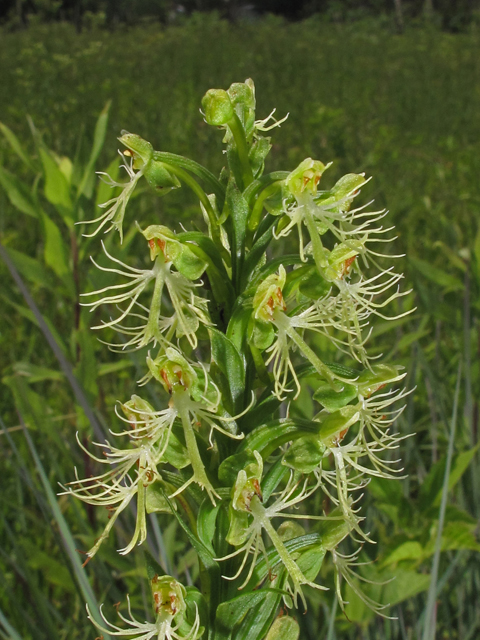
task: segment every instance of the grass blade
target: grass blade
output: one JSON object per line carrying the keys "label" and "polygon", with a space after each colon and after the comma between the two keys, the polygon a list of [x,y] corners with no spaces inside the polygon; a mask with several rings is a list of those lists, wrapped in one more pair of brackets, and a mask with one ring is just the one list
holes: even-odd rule
{"label": "grass blade", "polygon": [[8,621],[0,608],[0,624],[4,629],[8,635],[3,637],[5,637],[9,640],[22,640],[21,636],[17,632]]}
{"label": "grass blade", "polygon": [[449,479],[452,460],[456,427],[458,407],[461,376],[461,362],[458,369],[451,424],[443,488],[440,509],[437,535],[431,575],[431,581],[428,594],[424,622],[424,626],[422,640],[435,640],[436,614],[436,608],[437,586],[441,547],[441,539],[445,518],[448,495]]}
{"label": "grass blade", "polygon": [[56,341],[46,322],[17,270],[4,247],[0,243],[0,256],[3,260],[20,290],[27,304],[37,320],[39,326],[53,352],[59,363],[62,370],[71,386],[78,404],[80,405],[91,425],[96,437],[101,441],[104,439],[103,433],[100,425],[88,401],[84,392],[74,374],[71,365],[64,355],[60,347]]}
{"label": "grass blade", "polygon": [[[63,544],[72,566],[84,599],[88,605],[93,616],[100,622],[101,618],[99,612],[99,608],[92,589],[87,577],[86,572],[80,561],[76,548],[75,542],[68,525],[61,511],[35,447],[21,416],[19,411],[19,416],[23,429],[24,435],[33,458],[51,510],[59,529]],[[104,634],[105,640],[109,640],[111,637]]]}

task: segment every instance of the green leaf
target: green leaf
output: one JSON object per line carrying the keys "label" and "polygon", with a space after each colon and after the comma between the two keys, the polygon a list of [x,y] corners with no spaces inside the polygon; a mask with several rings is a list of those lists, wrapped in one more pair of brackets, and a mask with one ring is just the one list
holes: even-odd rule
{"label": "green leaf", "polygon": [[409,260],[415,270],[436,284],[442,287],[446,291],[454,291],[463,290],[464,286],[462,282],[450,274],[432,265],[427,261],[417,258],[410,257]]}
{"label": "green leaf", "polygon": [[288,449],[284,456],[283,460],[285,465],[303,474],[308,474],[318,467],[323,457],[325,450],[325,446],[320,440],[318,435],[309,435],[295,440]]}
{"label": "green leaf", "polygon": [[67,179],[50,153],[44,147],[40,147],[39,151],[44,171],[45,179],[44,193],[48,201],[55,206],[69,227],[73,227],[73,220],[72,203],[70,195],[70,186]]}
{"label": "green leaf", "polygon": [[146,491],[146,499],[145,504],[147,513],[171,513],[171,509],[165,497],[165,492],[161,482],[155,482],[148,485]]}
{"label": "green leaf", "polygon": [[[480,551],[480,545],[477,540],[476,535],[476,523],[460,522],[448,522],[445,526],[442,532],[441,543],[441,551],[464,550],[472,550],[478,552]],[[435,547],[433,539],[430,551],[433,555]]]}
{"label": "green leaf", "polygon": [[6,193],[9,200],[13,206],[22,212],[33,217],[38,217],[39,212],[38,205],[33,196],[29,188],[15,176],[0,166],[0,182]]}
{"label": "green leaf", "polygon": [[95,182],[94,179],[94,172],[95,164],[102,149],[104,143],[109,114],[109,110],[112,102],[108,100],[96,123],[92,148],[89,159],[87,164],[80,184],[77,191],[77,197],[83,195],[90,199],[92,196]]}
{"label": "green leaf", "polygon": [[177,521],[186,534],[199,557],[199,558],[207,570],[212,571],[215,575],[220,574],[219,564],[214,559],[212,552],[208,548],[190,529],[181,518],[175,509],[173,502],[168,497],[163,491],[165,499]]}
{"label": "green leaf", "polygon": [[209,332],[211,344],[211,355],[213,360],[228,380],[231,396],[232,404],[236,413],[241,409],[245,390],[245,366],[241,356],[236,347],[233,343],[226,335],[214,328],[209,328]]}
{"label": "green leaf", "polygon": [[430,584],[430,576],[422,573],[418,573],[414,571],[402,569],[398,567],[395,571],[395,579],[390,582],[382,588],[382,601],[388,603],[392,606],[411,598],[419,593],[427,590]]}
{"label": "green leaf", "polygon": [[61,587],[65,591],[70,593],[75,592],[76,588],[72,580],[71,574],[66,566],[58,561],[49,553],[43,551],[27,538],[22,538],[21,545],[25,552],[28,566],[35,570],[41,571],[42,577],[46,579],[52,585]]}
{"label": "green leaf", "polygon": [[232,259],[233,281],[237,289],[240,284],[240,280],[244,261],[246,228],[249,211],[247,203],[238,188],[233,178],[231,178],[227,186],[226,199],[226,204],[232,224]]}
{"label": "green leaf", "polygon": [[192,546],[195,550],[204,568],[203,574],[204,580],[202,580],[203,586],[207,592],[206,596],[209,602],[212,613],[216,610],[219,595],[221,579],[221,572],[218,563],[214,558],[214,555],[207,545],[196,535],[190,529],[176,511],[172,502],[168,497],[166,493],[164,493],[165,498],[171,509],[173,514],[180,526],[186,534]]}
{"label": "green leaf", "polygon": [[358,421],[360,415],[356,406],[348,405],[331,414],[321,421],[320,434],[321,440],[328,445],[337,437],[341,437],[342,432],[347,430]]}
{"label": "green leaf", "polygon": [[275,338],[275,328],[271,322],[263,322],[252,317],[248,332],[248,339],[254,346],[256,348],[260,350],[265,350],[272,344]]}
{"label": "green leaf", "polygon": [[[279,409],[281,402],[277,397],[270,393],[262,399],[244,416],[238,420],[238,424],[241,431],[251,431],[256,427],[272,421],[274,413]],[[245,421],[245,428],[242,426]]]}
{"label": "green leaf", "polygon": [[282,457],[270,467],[270,468],[262,480],[261,486],[264,503],[266,503],[277,487],[286,475],[290,473],[287,467],[283,463]]}
{"label": "green leaf", "polygon": [[402,543],[392,550],[382,562],[382,566],[387,566],[405,560],[413,560],[415,561],[424,559],[425,554],[423,546],[416,540],[410,540]]}
{"label": "green leaf", "polygon": [[5,631],[9,634],[8,638],[4,636],[7,640],[22,640],[22,638],[15,629],[8,621],[0,608],[0,623],[3,627]]}
{"label": "green leaf", "polygon": [[299,283],[299,292],[311,300],[317,300],[327,295],[331,288],[331,284],[320,276],[316,268],[311,270],[310,273]]}
{"label": "green leaf", "polygon": [[176,239],[186,243],[190,250],[203,260],[208,263],[207,270],[207,274],[214,298],[223,318],[228,318],[235,299],[235,294],[227,271],[217,248],[211,239],[202,233],[196,232],[184,232],[176,235]]}
{"label": "green leaf", "polygon": [[[421,510],[427,509],[432,506],[440,506],[446,463],[446,457],[444,457],[432,467],[421,485],[419,496],[419,506]],[[480,446],[479,442],[475,447],[462,453],[453,456],[451,469],[449,477],[448,488],[449,492],[455,486],[465,472]]]}
{"label": "green leaf", "polygon": [[318,575],[321,569],[327,551],[323,544],[319,544],[310,549],[305,550],[296,561],[298,566],[307,580],[314,581]]}
{"label": "green leaf", "polygon": [[[286,593],[281,591],[276,592],[271,589],[264,601],[259,603],[250,609],[234,636],[235,640],[249,640],[252,638],[264,638],[276,615],[282,597]],[[278,572],[277,584],[284,579],[285,572],[281,568]]]}
{"label": "green leaf", "polygon": [[5,249],[13,263],[19,272],[33,283],[52,289],[56,286],[55,280],[50,272],[37,260],[29,256],[14,249],[5,247]]}
{"label": "green leaf", "polygon": [[[16,303],[7,298],[3,297],[4,302],[15,308],[18,313],[23,317],[30,321],[38,327],[41,327],[38,319],[35,315],[32,310]],[[48,318],[42,317],[47,326],[55,341],[64,355],[67,351],[65,345],[57,330],[52,323]]]}
{"label": "green leaf", "polygon": [[[209,623],[208,614],[209,614],[208,607],[206,600],[202,593],[192,586],[186,586],[186,594],[185,601],[187,608],[186,617],[190,626],[193,626],[198,612],[201,627],[208,630]],[[187,629],[185,631],[187,635],[191,629]],[[208,633],[200,637],[207,638]]]}
{"label": "green leaf", "polygon": [[241,443],[238,451],[244,451],[248,449],[259,451],[265,460],[275,449],[289,441],[294,440],[307,435],[319,433],[320,425],[319,423],[297,418],[293,419],[282,419],[273,421],[255,428],[251,433],[249,433]]}
{"label": "green leaf", "polygon": [[144,553],[147,577],[151,582],[156,576],[160,576],[164,575],[164,572],[159,564],[147,550],[145,550]]}
{"label": "green leaf", "polygon": [[265,159],[269,152],[272,146],[269,137],[262,137],[254,140],[250,149],[248,156],[254,177],[259,177],[263,172]]}
{"label": "green leaf", "polygon": [[13,369],[15,373],[26,378],[28,383],[33,383],[47,380],[60,381],[64,380],[64,376],[62,372],[57,370],[51,369],[45,367],[34,365],[28,362],[20,361],[13,364]]}
{"label": "green leaf", "polygon": [[373,477],[369,483],[368,488],[369,493],[375,497],[379,502],[386,502],[397,505],[403,500],[403,493],[402,484],[396,480]]}
{"label": "green leaf", "polygon": [[170,434],[168,445],[164,455],[165,461],[172,465],[175,469],[182,469],[191,464],[186,447],[184,446],[172,431]]}
{"label": "green leaf", "polygon": [[246,338],[248,325],[252,312],[252,308],[241,305],[233,313],[228,325],[226,334],[228,338],[235,346],[241,354],[244,350],[244,342]]}
{"label": "green leaf", "polygon": [[96,342],[91,332],[85,327],[83,327],[75,332],[75,339],[79,349],[79,360],[74,372],[78,380],[88,396],[91,403],[93,403],[98,394],[97,375],[97,360],[95,354],[95,346]]}
{"label": "green leaf", "polygon": [[[258,560],[252,575],[252,577],[248,584],[253,587],[260,583],[281,562],[280,556],[275,548],[272,547],[268,549],[267,553]],[[288,552],[295,557],[299,553],[311,548],[318,548],[322,543],[322,536],[318,533],[311,533],[286,541],[284,544]]]}
{"label": "green leaf", "polygon": [[392,366],[379,364],[377,365],[372,365],[371,369],[366,369],[358,375],[358,380],[354,383],[358,389],[358,392],[364,396],[368,397],[386,385],[400,380],[406,375],[400,371],[404,368],[400,366]]}
{"label": "green leaf", "polygon": [[[88,580],[85,569],[80,560],[75,541],[61,510],[46,473],[36,449],[27,429],[24,429],[24,435],[31,453],[43,487],[53,517],[58,527],[64,547],[69,559],[78,584],[83,596],[89,607],[93,616],[97,621],[101,620],[98,606],[91,586]],[[104,633],[105,640],[110,640],[110,634]]]}
{"label": "green leaf", "polygon": [[265,640],[298,640],[300,632],[299,626],[296,620],[290,616],[284,616],[280,617],[275,620],[266,637]]}
{"label": "green leaf", "polygon": [[58,227],[47,214],[42,211],[41,216],[43,227],[45,243],[44,246],[44,255],[45,263],[52,268],[56,275],[71,285],[71,292],[73,292],[73,284],[71,281],[71,274],[67,256],[67,252],[65,246],[65,242]]}
{"label": "green leaf", "polygon": [[344,384],[343,389],[338,392],[334,391],[331,386],[324,382],[319,382],[313,395],[314,400],[322,404],[325,409],[330,412],[333,412],[345,406],[346,405],[357,396],[357,390],[355,386],[347,384]]}
{"label": "green leaf", "polygon": [[[256,240],[245,259],[243,274],[241,282],[241,288],[244,289],[248,283],[250,288],[259,279],[259,267],[263,265],[263,260],[265,257],[265,252],[273,237],[273,229],[276,222],[276,218],[270,215],[266,220],[265,225],[262,224],[258,231],[261,232],[264,225],[266,228]],[[270,261],[267,265],[263,266],[260,271],[263,275],[264,270],[271,267],[270,273],[276,271]],[[284,266],[291,263],[285,255],[282,263]],[[297,256],[298,260],[301,259]]]}
{"label": "green leaf", "polygon": [[213,554],[215,554],[212,543],[214,537],[216,526],[216,519],[220,507],[220,503],[214,506],[210,499],[206,498],[201,505],[199,511],[197,518],[197,532],[200,539],[211,552]]}
{"label": "green leaf", "polygon": [[136,365],[132,360],[122,359],[114,362],[99,363],[97,366],[98,368],[98,376],[110,375],[110,374],[125,370],[125,369]]}
{"label": "green leaf", "polygon": [[27,167],[33,171],[37,171],[35,165],[31,159],[28,155],[24,150],[18,139],[12,131],[4,124],[0,122],[0,129],[1,131],[13,150],[17,155],[24,163]]}
{"label": "green leaf", "polygon": [[257,462],[252,450],[248,449],[244,449],[243,451],[238,452],[222,461],[219,467],[218,474],[219,480],[227,486],[231,487],[235,482],[237,478],[238,472],[245,468],[247,465]]}
{"label": "green leaf", "polygon": [[177,270],[188,279],[193,281],[200,278],[208,266],[208,262],[200,257],[190,248],[188,244],[183,244],[177,256],[173,257],[173,262]]}
{"label": "green leaf", "polygon": [[217,609],[215,622],[216,630],[218,633],[218,638],[231,638],[231,633],[235,626],[239,625],[251,609],[264,601],[267,595],[273,593],[277,596],[279,592],[266,588],[257,591],[243,594],[219,605]]}

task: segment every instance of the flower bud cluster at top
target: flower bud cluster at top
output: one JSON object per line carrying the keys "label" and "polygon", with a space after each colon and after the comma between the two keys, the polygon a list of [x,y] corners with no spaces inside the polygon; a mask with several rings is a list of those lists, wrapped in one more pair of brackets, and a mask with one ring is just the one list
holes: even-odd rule
{"label": "flower bud cluster at top", "polygon": [[[341,578],[378,613],[383,609],[359,590],[352,567],[358,564],[360,550],[343,556],[337,548],[345,537],[369,539],[362,529],[358,500],[370,477],[391,478],[399,471],[389,451],[397,448],[402,438],[391,429],[406,393],[390,386],[405,377],[398,366],[375,363],[366,349],[373,316],[389,319],[385,306],[406,294],[397,288],[402,276],[393,270],[391,253],[380,248],[391,240],[381,222],[387,212],[352,206],[367,180],[363,174],[347,174],[329,188],[321,189],[323,175],[330,165],[307,157],[295,170],[264,174],[264,163],[272,145],[265,132],[283,123],[274,119],[255,120],[255,91],[251,79],[224,90],[208,90],[201,104],[206,123],[223,129],[228,166],[218,179],[198,163],[172,153],[154,151],[152,145],[135,134],[121,133],[128,182],[119,182],[102,173],[104,180],[114,188],[114,196],[103,207],[95,232],[116,229],[122,241],[124,219],[129,199],[142,176],[160,196],[180,187],[189,187],[198,198],[206,232],[171,229],[155,223],[141,230],[151,265],[145,269],[123,263],[103,249],[112,266],[96,266],[116,278],[105,288],[84,294],[92,311],[104,304],[116,309],[116,315],[94,327],[116,331],[121,339],[109,347],[121,351],[148,347],[147,370],[139,384],[158,382],[166,402],[156,406],[136,395],[116,409],[126,427],[113,435],[116,443],[99,443],[103,456],[85,452],[107,471],[85,479],[77,478],[63,489],[89,504],[106,506],[110,516],[103,532],[87,555],[94,556],[131,500],[136,499],[136,526],[131,541],[120,553],[127,553],[147,538],[147,513],[162,512],[200,524],[204,510],[216,514],[225,508],[227,527],[212,519],[209,526],[234,550],[220,558],[236,571],[223,577],[245,593],[261,586],[278,588],[287,607],[306,603],[303,587],[328,588],[316,580],[327,552],[333,559],[339,603],[344,607]],[[127,637],[198,638],[205,632],[197,613],[186,620],[185,588],[168,575],[153,586],[156,622],[147,628],[126,617]],[[317,410],[308,420],[290,417],[290,405],[305,387],[307,376]],[[319,344],[351,361],[352,367],[325,361]],[[322,514],[309,511],[309,498],[320,491],[327,506]],[[290,236],[287,254],[276,246]],[[210,537],[205,543],[216,556]]]}

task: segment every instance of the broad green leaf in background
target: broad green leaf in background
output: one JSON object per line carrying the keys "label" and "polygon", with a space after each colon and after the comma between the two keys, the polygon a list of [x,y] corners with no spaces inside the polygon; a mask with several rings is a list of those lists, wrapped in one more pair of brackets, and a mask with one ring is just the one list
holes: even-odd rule
{"label": "broad green leaf in background", "polygon": [[[443,482],[446,465],[446,457],[444,457],[432,467],[420,488],[419,501],[419,505],[422,510],[433,506],[438,507],[440,504],[442,494]],[[467,469],[471,461],[480,447],[480,442],[475,447],[459,454],[455,455],[452,460],[452,464],[448,482],[448,490],[450,491],[455,486]]]}
{"label": "broad green leaf in background", "polygon": [[48,201],[55,206],[69,228],[73,225],[73,220],[72,203],[70,193],[70,186],[66,176],[61,170],[57,163],[48,150],[40,145],[39,152],[44,171],[45,177],[44,193]]}
{"label": "broad green leaf in background", "polygon": [[[77,190],[77,196],[82,195],[90,199],[92,196],[95,184],[95,175],[94,171],[96,162],[103,147],[108,122],[109,112],[111,101],[108,101],[97,120],[94,133],[93,143],[89,159],[84,171],[82,178]],[[115,161],[118,163],[118,159]]]}
{"label": "broad green leaf in background", "polygon": [[19,272],[29,280],[38,285],[47,287],[48,289],[52,289],[56,286],[55,279],[49,271],[38,260],[12,248],[5,248],[5,249],[13,263]]}
{"label": "broad green leaf in background", "polygon": [[444,288],[445,291],[453,291],[462,290],[464,287],[463,283],[454,276],[445,271],[434,266],[423,259],[410,257],[409,260],[415,269],[424,276],[436,284]]}
{"label": "broad green leaf in background", "polygon": [[59,228],[47,214],[42,211],[41,216],[43,225],[45,242],[44,247],[44,255],[45,263],[50,266],[58,277],[72,284],[71,277],[71,271],[69,267],[68,254],[65,243]]}
{"label": "broad green leaf in background", "polygon": [[13,150],[26,166],[33,171],[37,171],[35,164],[23,148],[18,139],[10,128],[5,125],[4,123],[0,122],[0,131],[1,131]]}
{"label": "broad green leaf in background", "polygon": [[0,166],[0,183],[7,195],[12,205],[23,213],[33,217],[38,217],[39,210],[36,202],[29,188],[20,180],[15,176]]}
{"label": "broad green leaf in background", "polygon": [[46,380],[61,381],[64,379],[64,374],[60,371],[40,366],[34,365],[28,362],[20,361],[13,364],[13,369],[15,373],[26,378],[27,382],[32,383]]}

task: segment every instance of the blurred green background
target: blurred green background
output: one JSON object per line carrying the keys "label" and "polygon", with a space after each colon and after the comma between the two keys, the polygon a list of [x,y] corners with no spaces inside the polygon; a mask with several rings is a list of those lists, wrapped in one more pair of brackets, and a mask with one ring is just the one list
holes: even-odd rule
{"label": "blurred green background", "polygon": [[[396,248],[410,293],[404,304],[418,307],[410,317],[391,323],[377,322],[372,338],[372,350],[406,366],[411,394],[397,429],[410,437],[401,451],[408,477],[400,481],[373,481],[364,501],[379,567],[398,577],[390,586],[371,588],[371,594],[392,605],[388,612],[397,620],[380,620],[353,598],[346,618],[335,606],[333,594],[311,593],[308,615],[299,616],[303,640],[451,638],[466,640],[480,637],[480,571],[478,533],[480,482],[478,455],[480,232],[480,19],[476,2],[256,2],[247,7],[240,2],[65,2],[16,0],[4,4],[0,29],[0,276],[1,462],[0,537],[0,637],[12,639],[93,639],[97,635],[85,617],[84,601],[106,602],[107,611],[128,592],[140,617],[149,610],[142,549],[122,558],[114,551],[132,528],[133,514],[126,514],[93,563],[82,569],[75,548],[87,549],[101,530],[106,515],[55,494],[59,483],[72,479],[74,465],[84,474],[88,463],[74,439],[87,443],[96,427],[95,441],[115,422],[114,403],[132,394],[143,361],[139,354],[112,354],[88,328],[97,320],[79,306],[79,293],[105,282],[87,258],[99,255],[99,241],[84,239],[74,221],[95,217],[96,205],[110,194],[94,177],[94,170],[118,171],[116,138],[124,128],[151,141],[156,149],[189,156],[217,173],[222,167],[221,134],[205,124],[198,109],[205,90],[253,77],[257,90],[257,117],[291,115],[275,134],[267,169],[291,170],[306,156],[335,163],[324,178],[329,185],[346,172],[365,172],[373,177],[362,198],[390,211],[388,221],[397,226]],[[133,224],[160,221],[175,228],[201,223],[196,203],[182,189],[161,200],[144,188],[130,203],[124,246],[109,238],[106,243],[119,258],[137,259]],[[195,580],[196,562],[175,522],[152,517],[148,546],[168,571],[186,582]],[[455,425],[445,522],[439,516],[451,426]],[[68,363],[80,388],[74,389],[44,334]],[[435,629],[424,624],[433,606],[436,612]],[[457,419],[451,417],[458,383]],[[24,281],[23,291],[12,276],[12,270]]]}

